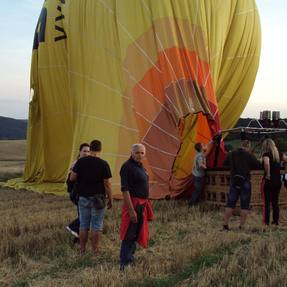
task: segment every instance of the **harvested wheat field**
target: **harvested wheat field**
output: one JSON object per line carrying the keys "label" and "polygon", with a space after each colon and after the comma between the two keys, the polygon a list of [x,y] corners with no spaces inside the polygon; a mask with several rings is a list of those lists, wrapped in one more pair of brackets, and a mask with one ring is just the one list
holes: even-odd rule
{"label": "harvested wheat field", "polygon": [[19,177],[21,176],[24,170],[25,161],[26,145],[26,140],[0,140],[0,181],[5,181],[12,178]]}
{"label": "harvested wheat field", "polygon": [[26,140],[0,140],[0,161],[25,161],[26,145]]}
{"label": "harvested wheat field", "polygon": [[78,246],[73,244],[71,236],[65,229],[66,224],[75,217],[76,211],[74,207],[67,198],[1,188],[0,193],[0,216],[1,220],[0,229],[0,286],[287,286],[287,244],[287,228],[283,225],[286,218],[286,210],[282,211],[283,222],[280,228],[271,227],[267,229],[262,229],[260,215],[256,212],[252,212],[245,230],[238,230],[239,218],[235,217],[231,223],[232,232],[220,232],[222,213],[217,210],[210,210],[202,205],[200,207],[188,209],[184,201],[153,201],[155,212],[155,220],[151,225],[151,237],[150,246],[147,250],[139,249],[136,255],[136,266],[129,267],[123,272],[119,272],[118,257],[120,244],[118,233],[120,218],[120,202],[116,202],[112,211],[107,211],[104,232],[101,243],[101,255],[95,257],[89,252],[83,256],[79,255]]}

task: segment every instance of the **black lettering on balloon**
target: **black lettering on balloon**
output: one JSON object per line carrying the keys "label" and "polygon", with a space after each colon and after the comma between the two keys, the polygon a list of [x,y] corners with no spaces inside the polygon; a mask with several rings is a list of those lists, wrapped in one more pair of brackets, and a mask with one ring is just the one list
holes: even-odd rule
{"label": "black lettering on balloon", "polygon": [[[60,34],[62,35],[57,36],[54,38],[55,42],[58,41],[63,40],[67,38],[67,35],[63,27],[59,26],[61,24],[56,22],[60,22],[58,21],[62,22],[61,21],[66,18],[65,17],[62,13],[62,8],[59,4],[57,7],[57,9],[61,14],[55,18],[55,30],[62,33]],[[61,4],[65,4],[65,0],[59,0]]]}
{"label": "black lettering on balloon", "polygon": [[67,38],[66,32],[65,32],[64,28],[57,26],[55,26],[55,30],[60,31],[58,32],[62,32],[62,35],[60,36],[55,37],[55,41],[59,41]]}
{"label": "black lettering on balloon", "polygon": [[46,8],[42,8],[41,13],[38,20],[34,36],[33,49],[33,50],[38,49],[39,43],[44,42],[45,42],[45,34],[46,26],[47,14],[47,10]]}

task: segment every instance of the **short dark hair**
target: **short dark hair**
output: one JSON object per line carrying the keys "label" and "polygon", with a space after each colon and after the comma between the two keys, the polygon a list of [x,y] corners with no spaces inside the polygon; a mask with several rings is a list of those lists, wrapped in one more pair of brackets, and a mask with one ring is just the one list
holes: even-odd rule
{"label": "short dark hair", "polygon": [[96,152],[97,152],[101,151],[102,147],[102,145],[100,141],[98,140],[93,140],[92,142],[91,140],[90,146],[90,150]]}
{"label": "short dark hair", "polygon": [[79,152],[80,151],[85,147],[89,147],[91,146],[87,143],[82,143],[79,148]]}
{"label": "short dark hair", "polygon": [[202,150],[202,144],[199,142],[195,144],[194,147],[197,152],[201,152]]}

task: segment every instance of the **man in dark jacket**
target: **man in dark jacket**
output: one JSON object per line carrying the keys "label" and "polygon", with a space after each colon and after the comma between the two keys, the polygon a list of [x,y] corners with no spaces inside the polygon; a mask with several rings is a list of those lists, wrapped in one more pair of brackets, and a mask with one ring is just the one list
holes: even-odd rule
{"label": "man in dark jacket", "polygon": [[240,223],[240,229],[245,224],[248,213],[250,207],[251,193],[250,170],[253,169],[260,169],[261,165],[254,155],[249,152],[250,146],[250,142],[247,140],[241,140],[241,148],[235,150],[228,154],[227,158],[225,160],[223,165],[229,167],[231,172],[230,183],[230,190],[229,190],[227,202],[225,210],[223,230],[230,230],[228,224],[234,208],[235,208],[238,198],[240,197],[241,204]]}

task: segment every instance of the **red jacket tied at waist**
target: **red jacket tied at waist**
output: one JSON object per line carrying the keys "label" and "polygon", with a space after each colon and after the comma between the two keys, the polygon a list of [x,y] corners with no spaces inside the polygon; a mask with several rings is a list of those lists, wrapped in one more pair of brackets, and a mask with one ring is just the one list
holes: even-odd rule
{"label": "red jacket tied at waist", "polygon": [[[137,239],[137,243],[143,247],[147,249],[149,237],[149,232],[148,221],[152,221],[154,217],[154,216],[151,203],[148,199],[137,198],[135,197],[131,197],[131,199],[134,209],[138,204],[142,205],[146,205],[145,206],[143,213],[143,223],[138,235]],[[128,209],[126,205],[124,204],[123,203],[122,210],[122,217],[120,229],[120,239],[124,241],[129,226],[131,222]]]}

